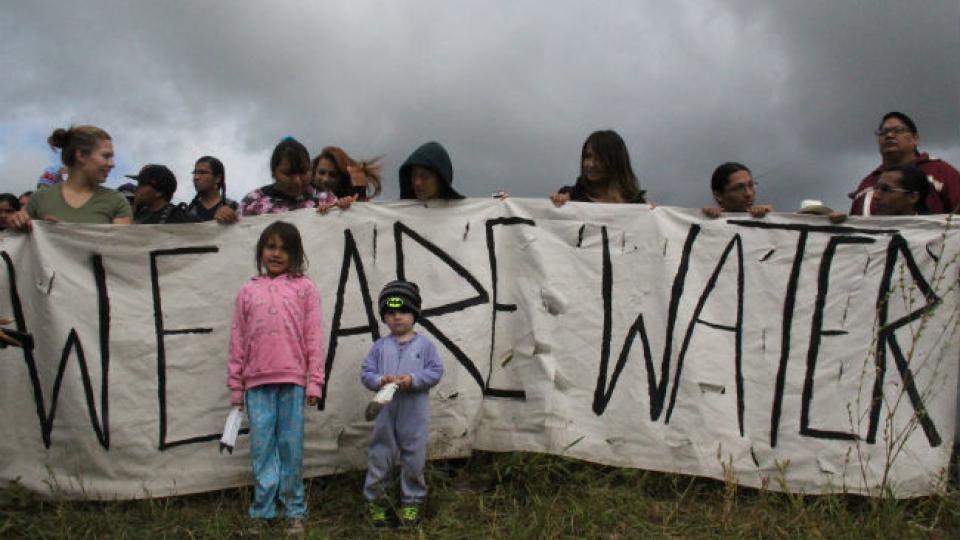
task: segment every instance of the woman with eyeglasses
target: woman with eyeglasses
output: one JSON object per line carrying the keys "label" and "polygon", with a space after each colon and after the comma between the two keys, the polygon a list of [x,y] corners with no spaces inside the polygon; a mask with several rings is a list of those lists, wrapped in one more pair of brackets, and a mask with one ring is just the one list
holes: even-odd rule
{"label": "woman with eyeglasses", "polygon": [[569,201],[604,203],[646,203],[645,191],[640,189],[639,181],[632,168],[627,148],[622,138],[613,129],[593,132],[583,144],[581,151],[580,174],[573,186],[564,186],[556,193],[550,196],[550,200],[559,208]]}
{"label": "woman with eyeglasses", "polygon": [[224,166],[220,160],[211,156],[203,156],[196,161],[193,173],[193,181],[197,194],[185,209],[186,213],[198,222],[214,220],[222,224],[228,224],[235,223],[238,218],[237,211],[238,203],[226,197],[225,178]]}
{"label": "woman with eyeglasses", "polygon": [[756,189],[759,184],[753,179],[751,171],[744,165],[736,162],[728,162],[722,164],[715,169],[711,178],[711,187],[714,199],[719,206],[713,207],[704,207],[702,210],[705,215],[711,218],[717,218],[724,212],[745,212],[756,218],[761,218],[773,211],[772,205],[763,204],[759,205],[755,204]]}

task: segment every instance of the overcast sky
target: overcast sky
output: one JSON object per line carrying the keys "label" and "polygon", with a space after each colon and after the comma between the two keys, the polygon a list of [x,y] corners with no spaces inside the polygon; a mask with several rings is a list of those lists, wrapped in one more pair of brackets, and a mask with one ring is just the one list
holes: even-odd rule
{"label": "overcast sky", "polygon": [[834,208],[848,209],[846,194],[880,161],[873,132],[885,111],[900,110],[912,116],[920,128],[921,148],[960,166],[960,3],[956,0],[653,1],[599,2],[568,1],[456,2],[273,0],[268,2],[232,1],[81,2],[4,0],[0,9],[0,179],[4,192],[31,189],[43,168],[57,159],[44,142],[53,128],[84,123],[99,125],[112,135],[118,160],[107,185],[116,186],[146,162],[170,165],[181,184],[176,199],[189,200],[194,195],[190,173],[196,157],[210,153],[224,160],[232,199],[270,181],[268,155],[282,136],[294,135],[314,153],[327,144],[341,146],[355,158],[385,156],[385,201],[397,198],[397,167],[415,147],[429,140],[441,141],[453,157],[456,188],[468,196],[485,197],[500,187],[522,197],[543,197],[576,178],[582,141],[596,129],[614,129],[624,137],[643,188],[659,204],[698,207],[710,202],[709,176],[717,164],[734,159],[750,166],[761,183],[758,200],[789,212],[804,198],[819,198]]}

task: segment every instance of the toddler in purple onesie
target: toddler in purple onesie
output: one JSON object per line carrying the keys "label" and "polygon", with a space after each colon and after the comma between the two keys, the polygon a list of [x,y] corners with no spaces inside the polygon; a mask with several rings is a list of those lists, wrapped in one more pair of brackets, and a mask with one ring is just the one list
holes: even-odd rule
{"label": "toddler in purple onesie", "polygon": [[375,391],[389,383],[398,384],[398,390],[391,401],[378,414],[368,452],[368,469],[363,493],[368,502],[369,517],[375,526],[384,526],[388,523],[385,487],[392,465],[399,454],[401,474],[401,504],[398,516],[401,524],[410,525],[420,521],[422,505],[427,493],[423,472],[426,460],[426,450],[429,428],[429,389],[438,383],[443,374],[443,365],[433,344],[428,338],[413,331],[414,324],[420,313],[421,298],[416,284],[403,281],[393,281],[385,286],[378,300],[381,317],[390,329],[391,334],[379,339],[373,346],[363,362],[361,380],[368,389]]}

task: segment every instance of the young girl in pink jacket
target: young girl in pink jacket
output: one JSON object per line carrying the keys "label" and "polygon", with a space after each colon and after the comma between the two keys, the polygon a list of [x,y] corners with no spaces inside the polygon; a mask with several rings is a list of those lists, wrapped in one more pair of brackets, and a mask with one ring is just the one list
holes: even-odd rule
{"label": "young girl in pink jacket", "polygon": [[315,405],[320,398],[324,379],[324,356],[321,307],[318,291],[310,279],[303,275],[307,263],[298,229],[290,223],[277,221],[267,227],[260,236],[256,251],[258,275],[245,284],[238,293],[233,316],[228,367],[228,386],[231,391],[231,404],[245,409],[249,419],[254,488],[254,498],[249,509],[250,517],[257,520],[277,518],[279,501],[292,533],[302,532],[306,508],[302,475],[302,460],[305,394],[307,405]]}

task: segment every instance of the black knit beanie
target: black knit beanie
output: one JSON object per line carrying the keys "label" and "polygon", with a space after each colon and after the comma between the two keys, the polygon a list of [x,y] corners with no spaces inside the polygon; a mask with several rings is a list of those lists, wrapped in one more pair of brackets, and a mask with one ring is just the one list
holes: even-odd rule
{"label": "black knit beanie", "polygon": [[415,283],[401,280],[398,280],[387,283],[380,293],[378,301],[379,313],[382,320],[387,309],[403,311],[408,311],[414,314],[415,319],[419,318],[421,309],[421,298],[419,292],[419,288]]}

